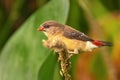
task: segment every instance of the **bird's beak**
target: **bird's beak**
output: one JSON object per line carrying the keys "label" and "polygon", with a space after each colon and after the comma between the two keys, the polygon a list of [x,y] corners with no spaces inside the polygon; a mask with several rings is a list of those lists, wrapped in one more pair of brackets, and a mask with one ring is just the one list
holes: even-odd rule
{"label": "bird's beak", "polygon": [[41,26],[36,30],[40,31],[44,31],[44,27],[42,26]]}

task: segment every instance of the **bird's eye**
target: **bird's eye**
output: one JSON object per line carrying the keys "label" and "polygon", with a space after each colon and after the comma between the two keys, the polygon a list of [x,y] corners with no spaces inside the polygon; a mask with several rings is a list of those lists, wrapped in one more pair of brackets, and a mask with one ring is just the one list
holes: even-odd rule
{"label": "bird's eye", "polygon": [[44,28],[49,28],[51,26],[47,25],[44,25]]}

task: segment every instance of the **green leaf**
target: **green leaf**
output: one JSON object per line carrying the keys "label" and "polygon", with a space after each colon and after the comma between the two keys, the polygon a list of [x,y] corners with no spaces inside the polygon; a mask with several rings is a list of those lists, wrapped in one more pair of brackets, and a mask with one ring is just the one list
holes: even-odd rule
{"label": "green leaf", "polygon": [[[48,57],[50,57],[45,60],[44,63],[43,63],[44,65],[43,64],[39,71],[38,80],[48,80],[49,79],[49,80],[56,80],[57,79],[57,80],[60,79],[61,80],[60,75],[59,75],[60,70],[58,70],[59,67],[55,64],[57,62],[57,56],[55,55],[53,56],[53,55],[49,55]],[[51,76],[51,72],[52,72],[52,75],[54,75],[54,76]],[[54,79],[55,76],[55,79]],[[43,76],[45,76],[43,77]],[[48,78],[48,77],[50,77]],[[58,68],[57,67],[58,67]],[[57,70],[56,70],[57,69]],[[57,73],[56,72],[57,72]],[[56,75],[57,74],[57,75]],[[59,78],[58,77],[59,77]]]}
{"label": "green leaf", "polygon": [[57,61],[56,54],[55,54],[46,48],[42,45],[42,40],[46,38],[44,34],[41,32],[37,31],[37,29],[41,23],[47,20],[54,20],[58,21],[62,23],[65,23],[67,19],[69,7],[69,3],[68,0],[51,0],[51,1],[32,15],[21,27],[18,31],[14,33],[14,34],[5,46],[2,51],[0,58],[0,80],[42,80],[40,79],[49,80],[59,80],[61,79],[59,73],[59,68],[57,67],[56,66]]}
{"label": "green leaf", "polygon": [[[0,26],[1,27],[0,30],[0,52],[1,50],[5,44],[9,37],[13,29],[13,26],[15,22],[18,18],[20,15],[20,11],[22,7],[24,2],[26,1],[22,0],[14,0],[14,1],[11,8],[10,13],[8,12],[7,15],[6,14],[5,12],[2,16],[4,16],[2,21],[1,21],[3,25]],[[10,14],[8,16],[8,13]],[[4,8],[4,10],[5,10],[5,9]]]}

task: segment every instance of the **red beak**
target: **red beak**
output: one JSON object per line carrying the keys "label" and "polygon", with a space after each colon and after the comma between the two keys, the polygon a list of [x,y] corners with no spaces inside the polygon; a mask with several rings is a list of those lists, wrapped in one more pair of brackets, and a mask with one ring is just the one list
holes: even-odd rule
{"label": "red beak", "polygon": [[44,29],[44,27],[42,26],[37,29],[39,31],[43,31]]}

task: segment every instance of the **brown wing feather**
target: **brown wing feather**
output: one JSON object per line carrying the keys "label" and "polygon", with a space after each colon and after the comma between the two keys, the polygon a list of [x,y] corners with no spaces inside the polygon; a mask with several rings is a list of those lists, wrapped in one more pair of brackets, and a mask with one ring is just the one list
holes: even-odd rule
{"label": "brown wing feather", "polygon": [[63,35],[68,38],[73,39],[85,41],[92,41],[94,40],[88,37],[88,36],[83,33],[76,30],[67,26],[64,28],[64,32]]}

